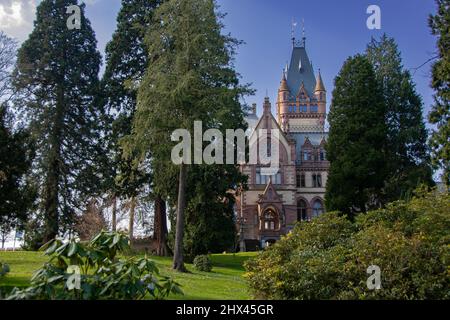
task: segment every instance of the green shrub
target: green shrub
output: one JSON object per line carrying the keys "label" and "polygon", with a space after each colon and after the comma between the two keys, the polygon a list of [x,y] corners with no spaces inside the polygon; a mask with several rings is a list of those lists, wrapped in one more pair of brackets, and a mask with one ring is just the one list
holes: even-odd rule
{"label": "green shrub", "polygon": [[83,300],[114,299],[135,300],[147,298],[158,299],[166,299],[170,293],[182,294],[178,284],[167,277],[159,276],[159,272],[154,262],[146,258],[118,258],[118,255],[129,250],[129,238],[123,234],[102,232],[89,243],[83,243],[72,241],[65,243],[58,240],[51,241],[42,248],[50,260],[32,276],[30,287],[24,290],[14,289],[7,299],[12,300]]}
{"label": "green shrub", "polygon": [[195,269],[199,271],[206,272],[211,272],[212,270],[212,263],[210,259],[207,255],[198,255],[200,256],[196,256],[193,262]]}
{"label": "green shrub", "polygon": [[10,270],[9,265],[0,261],[0,278],[4,276],[8,273],[10,272]]}
{"label": "green shrub", "polygon": [[[408,202],[400,201],[391,204],[385,209],[370,212],[359,216],[354,223],[336,213],[327,213],[309,223],[299,223],[291,233],[253,259],[246,263],[246,278],[254,296],[258,298],[275,299],[450,299],[450,199],[449,194],[421,193]],[[367,289],[367,268],[373,265],[379,266],[381,270],[381,290],[371,290]]]}

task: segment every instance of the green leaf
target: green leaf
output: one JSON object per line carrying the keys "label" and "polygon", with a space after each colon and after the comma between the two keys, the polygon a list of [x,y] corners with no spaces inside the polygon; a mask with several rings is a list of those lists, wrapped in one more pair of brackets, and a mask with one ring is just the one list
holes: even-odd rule
{"label": "green leaf", "polygon": [[77,251],[77,243],[73,242],[71,244],[70,242],[69,250],[67,256],[70,257],[74,255]]}

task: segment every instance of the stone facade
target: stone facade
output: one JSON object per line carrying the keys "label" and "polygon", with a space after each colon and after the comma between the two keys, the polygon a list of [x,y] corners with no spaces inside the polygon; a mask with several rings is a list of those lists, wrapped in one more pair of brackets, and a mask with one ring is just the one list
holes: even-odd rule
{"label": "stone facade", "polygon": [[[326,117],[326,91],[319,71],[316,77],[306,51],[304,40],[301,44],[294,43],[290,65],[283,72],[276,105],[277,114],[275,119],[272,113],[270,100],[266,96],[263,107],[263,114],[259,119],[256,115],[256,106],[254,105],[247,119],[250,129],[267,129],[270,137],[270,129],[280,129],[281,133],[279,147],[280,169],[276,175],[267,176],[261,175],[262,164],[241,166],[242,172],[248,176],[248,190],[238,193],[236,211],[241,251],[249,251],[259,249],[278,240],[292,229],[297,221],[308,221],[324,212],[324,198],[329,166],[324,148],[327,137],[324,126]],[[251,136],[250,141],[250,152],[257,152],[258,137]]]}

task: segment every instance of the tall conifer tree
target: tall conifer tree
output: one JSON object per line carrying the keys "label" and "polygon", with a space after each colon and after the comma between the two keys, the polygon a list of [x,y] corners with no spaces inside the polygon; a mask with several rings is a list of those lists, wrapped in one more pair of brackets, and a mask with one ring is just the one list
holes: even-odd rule
{"label": "tall conifer tree", "polygon": [[329,116],[330,130],[329,139],[327,145],[327,156],[331,163],[325,198],[327,210],[338,210],[351,216],[380,205],[381,194],[387,172],[387,165],[385,152],[387,144],[387,128],[385,124],[385,108],[382,97],[382,93],[375,76],[371,63],[364,56],[358,55],[347,60],[335,80],[335,87]]}
{"label": "tall conifer tree", "polygon": [[[17,65],[15,73],[15,84],[25,98],[20,108],[25,112],[33,136],[36,142],[37,157],[33,167],[39,184],[40,208],[45,220],[45,232],[44,241],[50,240],[69,227],[73,222],[73,217],[77,209],[84,203],[83,196],[91,192],[93,175],[92,166],[96,154],[99,128],[97,127],[99,111],[95,97],[99,87],[98,75],[101,57],[96,48],[97,42],[89,20],[84,16],[85,4],[79,4],[77,0],[44,0],[37,6],[37,14],[33,31],[19,49]],[[67,21],[71,14],[66,13],[70,5],[79,5],[81,12],[81,29],[68,30]]]}
{"label": "tall conifer tree", "polygon": [[423,108],[422,99],[417,93],[409,71],[403,69],[400,53],[394,39],[388,37],[384,34],[379,41],[373,38],[369,44],[366,51],[367,58],[373,65],[376,77],[382,90],[383,101],[386,108],[385,120],[387,125],[387,135],[388,143],[386,152],[388,157],[389,172],[385,183],[383,200],[384,204],[396,200],[408,195],[421,183],[432,184],[432,172],[430,164],[427,142],[427,132],[423,117]]}
{"label": "tall conifer tree", "polygon": [[[174,144],[170,139],[173,131],[177,129],[185,129],[193,133],[194,121],[203,121],[203,131],[215,127],[223,132],[227,129],[243,128],[243,113],[239,99],[243,93],[248,92],[247,88],[239,85],[238,77],[233,68],[231,59],[238,41],[230,37],[221,34],[222,26],[216,13],[215,1],[211,0],[169,0],[161,5],[155,15],[155,22],[151,27],[146,39],[152,66],[147,72],[140,87],[138,98],[138,107],[134,121],[133,135],[124,142],[129,150],[139,150],[143,157],[151,151],[154,168],[170,168],[163,171],[159,170],[154,178],[158,181],[167,180],[171,175],[165,174],[171,170],[171,151]],[[179,271],[184,271],[183,243],[185,222],[186,194],[189,163],[184,162],[177,167],[179,171],[177,201],[176,231],[173,268]],[[224,170],[238,170],[235,166],[229,167],[223,166]]]}

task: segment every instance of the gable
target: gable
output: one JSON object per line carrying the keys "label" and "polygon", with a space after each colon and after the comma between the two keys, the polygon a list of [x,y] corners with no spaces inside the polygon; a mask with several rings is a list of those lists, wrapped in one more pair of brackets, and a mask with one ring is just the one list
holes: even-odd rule
{"label": "gable", "polygon": [[258,137],[258,130],[264,129],[268,130],[269,133],[271,129],[278,129],[280,133],[280,142],[279,146],[280,150],[280,157],[286,159],[287,159],[288,163],[292,162],[291,149],[286,135],[283,131],[274,117],[271,112],[267,113],[264,113],[259,120],[256,126],[249,139],[250,143],[250,151],[254,147],[257,141]]}

